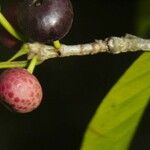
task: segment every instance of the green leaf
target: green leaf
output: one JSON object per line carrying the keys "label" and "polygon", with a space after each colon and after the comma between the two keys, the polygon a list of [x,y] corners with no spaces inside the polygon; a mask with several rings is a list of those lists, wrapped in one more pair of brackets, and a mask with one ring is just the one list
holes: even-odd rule
{"label": "green leaf", "polygon": [[81,150],[125,150],[127,149],[132,138],[138,123],[143,113],[146,106],[149,101],[150,95],[150,53],[144,53],[128,70],[121,78],[104,99],[101,105],[98,109],[94,117],[88,127],[88,129],[85,135],[83,143]]}
{"label": "green leaf", "polygon": [[[133,137],[139,122],[146,107],[149,102],[150,98],[150,53],[145,53],[139,57],[114,86],[111,90],[103,100],[103,101],[97,110],[89,125],[83,139],[81,150],[127,150],[131,141]],[[150,0],[143,0],[139,1],[137,18],[137,22],[136,26],[138,35],[142,36],[143,35],[149,35],[150,20],[149,18],[150,10],[149,8],[150,4]]]}

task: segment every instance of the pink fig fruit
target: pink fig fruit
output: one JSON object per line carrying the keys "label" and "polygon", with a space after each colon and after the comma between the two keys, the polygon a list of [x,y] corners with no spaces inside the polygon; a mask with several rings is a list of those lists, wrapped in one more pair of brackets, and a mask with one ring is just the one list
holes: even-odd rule
{"label": "pink fig fruit", "polygon": [[3,72],[0,76],[0,98],[2,103],[10,108],[16,112],[23,113],[31,112],[31,111],[35,109],[40,105],[42,98],[42,89],[40,84],[36,77],[28,72],[26,69],[18,68],[12,68],[14,69],[9,69]]}

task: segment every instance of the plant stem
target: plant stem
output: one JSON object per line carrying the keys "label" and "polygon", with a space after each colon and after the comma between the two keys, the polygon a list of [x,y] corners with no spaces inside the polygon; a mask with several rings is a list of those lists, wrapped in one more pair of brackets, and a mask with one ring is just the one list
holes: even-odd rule
{"label": "plant stem", "polygon": [[32,74],[34,70],[37,63],[38,57],[36,54],[32,59],[27,69],[29,73],[30,72]]}
{"label": "plant stem", "polygon": [[53,42],[55,48],[58,49],[61,47],[61,44],[59,40],[57,40]]}
{"label": "plant stem", "polygon": [[26,66],[28,62],[26,61],[17,61],[9,62],[5,61],[7,62],[0,62],[0,67],[1,69],[8,68],[14,68],[21,67],[22,68]]}
{"label": "plant stem", "polygon": [[53,46],[47,45],[41,43],[35,42],[37,43],[28,43],[29,49],[30,47],[30,52],[28,56],[28,58],[32,58],[33,54],[38,54],[39,58],[39,60],[43,62],[45,60],[57,57],[64,57],[75,56],[92,55],[100,53],[107,53],[116,54],[128,52],[145,51],[146,51],[150,52],[150,39],[144,39],[133,35],[127,34],[123,37],[109,37],[103,40],[97,40],[91,43],[87,43],[74,45],[69,45],[61,44],[61,46],[60,48],[56,50],[57,49]]}
{"label": "plant stem", "polygon": [[20,35],[13,27],[7,20],[0,11],[0,24],[13,36],[17,39],[21,41],[23,41]]}

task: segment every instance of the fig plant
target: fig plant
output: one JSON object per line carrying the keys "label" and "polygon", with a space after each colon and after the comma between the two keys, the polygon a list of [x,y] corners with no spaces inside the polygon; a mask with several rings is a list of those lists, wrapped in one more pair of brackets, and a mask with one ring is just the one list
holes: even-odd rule
{"label": "fig plant", "polygon": [[[0,18],[0,23],[4,26],[0,28],[1,35],[0,40],[1,44],[11,48],[20,43],[24,44],[19,51],[11,58],[8,61],[0,63],[0,68],[11,68],[3,72],[0,77],[0,92],[1,102],[8,107],[17,112],[22,113],[30,112],[31,111],[38,107],[42,99],[42,89],[36,77],[32,75],[34,69],[36,65],[42,62],[42,59],[32,51],[29,51],[29,46],[26,42],[35,43],[36,47],[36,51],[40,47],[44,48],[43,53],[51,55],[51,58],[63,56],[91,54],[95,54],[99,51],[112,53],[116,54],[120,52],[135,51],[138,49],[150,51],[150,41],[135,37],[135,36],[128,35],[122,38],[115,37],[106,39],[105,41],[99,40],[95,41],[95,43],[67,47],[65,44],[61,52],[62,45],[60,45],[59,40],[65,36],[69,31],[71,27],[73,19],[73,10],[70,0],[16,0],[9,3],[6,8],[1,7]],[[127,149],[135,131],[137,125],[143,113],[145,108],[149,101],[149,85],[150,77],[148,73],[149,71],[149,61],[150,55],[144,54],[133,65],[124,75],[112,89],[105,98],[89,125],[83,141],[81,149],[86,150],[97,149],[97,148],[105,150],[122,150]],[[32,59],[28,67],[27,63],[29,60],[14,62],[15,59],[27,53],[31,54],[29,59]],[[54,47],[47,46],[45,44],[49,44],[53,42]],[[54,52],[60,49],[59,53]],[[123,43],[129,44],[127,46]],[[40,44],[44,43],[44,46]],[[15,68],[17,67],[23,67],[21,68]],[[21,69],[27,67],[27,69]],[[146,76],[143,78],[143,74]]]}

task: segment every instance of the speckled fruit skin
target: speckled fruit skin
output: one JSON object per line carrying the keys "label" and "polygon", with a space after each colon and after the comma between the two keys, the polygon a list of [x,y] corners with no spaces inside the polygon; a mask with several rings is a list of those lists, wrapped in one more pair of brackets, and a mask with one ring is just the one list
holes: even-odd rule
{"label": "speckled fruit skin", "polygon": [[16,112],[23,113],[31,112],[31,111],[35,109],[40,105],[42,98],[42,89],[40,84],[36,77],[28,72],[26,69],[19,68],[15,68],[13,69],[9,69],[4,71],[0,76],[0,94],[1,102]]}
{"label": "speckled fruit skin", "polygon": [[[19,28],[17,20],[17,5],[20,0],[14,0],[12,1],[7,1],[6,0],[5,5],[2,6],[2,13],[5,17],[10,23],[18,32]],[[6,47],[9,48],[17,48],[21,45],[21,41],[18,40],[11,35],[0,25],[0,44],[1,44]]]}
{"label": "speckled fruit skin", "polygon": [[73,19],[73,12],[72,5],[70,1],[71,0],[21,0],[18,9],[18,23],[23,34],[28,37],[31,41],[37,41],[45,43],[50,43],[51,41],[58,40],[64,37],[69,31],[72,25]]}

